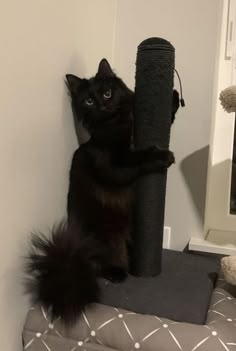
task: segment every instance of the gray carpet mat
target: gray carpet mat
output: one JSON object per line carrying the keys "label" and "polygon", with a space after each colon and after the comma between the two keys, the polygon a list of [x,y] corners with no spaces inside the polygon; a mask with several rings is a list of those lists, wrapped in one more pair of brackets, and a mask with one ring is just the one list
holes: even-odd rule
{"label": "gray carpet mat", "polygon": [[149,278],[129,276],[125,282],[121,283],[112,283],[106,280],[100,280],[101,294],[101,298],[100,303],[136,312],[136,313],[156,315],[177,321],[198,324],[204,324],[205,322],[210,300],[220,267],[219,259],[199,255],[168,250],[163,250],[162,263],[162,273],[158,276]]}

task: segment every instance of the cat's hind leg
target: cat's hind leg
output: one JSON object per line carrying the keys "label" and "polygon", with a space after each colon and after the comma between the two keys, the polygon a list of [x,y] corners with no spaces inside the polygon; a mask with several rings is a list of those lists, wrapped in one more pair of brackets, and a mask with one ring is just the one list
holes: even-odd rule
{"label": "cat's hind leg", "polygon": [[128,274],[128,269],[129,263],[127,246],[127,242],[126,238],[125,239],[123,235],[114,237],[109,246],[108,260],[106,261],[102,270],[102,276],[106,279],[110,280],[112,282],[119,282],[123,281],[127,278]]}

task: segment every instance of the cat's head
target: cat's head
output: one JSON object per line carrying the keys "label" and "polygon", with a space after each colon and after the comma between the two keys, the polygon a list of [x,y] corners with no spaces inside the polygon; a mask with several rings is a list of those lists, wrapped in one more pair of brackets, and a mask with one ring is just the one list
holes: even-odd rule
{"label": "cat's head", "polygon": [[95,76],[89,79],[82,79],[74,75],[68,74],[66,75],[67,85],[72,101],[72,105],[73,111],[77,119],[81,121],[87,130],[92,133],[98,128],[102,128],[111,125],[115,126],[120,123],[124,123],[125,119],[129,119],[132,111],[132,107],[133,93],[124,83],[121,79],[116,76],[106,59],[102,59],[99,65],[98,70]]}

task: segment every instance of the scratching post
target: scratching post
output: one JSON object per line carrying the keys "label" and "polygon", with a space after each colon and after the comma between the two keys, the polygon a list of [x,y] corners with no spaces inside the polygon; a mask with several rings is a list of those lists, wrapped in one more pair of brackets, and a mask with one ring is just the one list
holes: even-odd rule
{"label": "scratching post", "polygon": [[[155,315],[179,321],[184,321],[190,323],[205,324],[207,311],[219,268],[219,263],[217,259],[171,250],[162,250],[166,183],[166,172],[159,174],[148,175],[138,180],[135,191],[134,222],[132,247],[130,267],[131,273],[122,284],[115,284],[102,280],[100,282],[101,293],[100,302],[105,305],[114,306],[139,313]],[[138,47],[136,77],[134,127],[134,140],[136,149],[144,149],[157,144],[161,147],[168,149],[171,123],[171,115],[173,91],[174,61],[175,52],[173,46],[165,40],[157,38],[151,38],[142,42]]]}
{"label": "scratching post", "polygon": [[[169,140],[171,123],[171,111],[173,91],[174,63],[175,50],[173,46],[166,40],[159,38],[151,38],[144,41],[139,45],[137,55],[136,70],[135,106],[134,137],[135,147],[138,149],[144,149],[153,145],[157,145],[163,148],[167,148],[169,144]],[[165,198],[166,188],[166,172],[159,174],[153,174],[144,177],[137,182],[136,190],[134,214],[134,231],[133,250],[131,260],[131,271],[134,275],[143,276],[152,276],[160,274],[161,270],[162,250],[164,219]]]}

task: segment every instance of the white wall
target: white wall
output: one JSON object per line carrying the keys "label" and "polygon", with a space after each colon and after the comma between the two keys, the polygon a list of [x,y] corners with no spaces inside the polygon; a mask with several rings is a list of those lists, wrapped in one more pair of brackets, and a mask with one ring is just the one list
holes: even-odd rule
{"label": "white wall", "polygon": [[69,101],[64,84],[64,74],[69,72],[89,75],[95,73],[98,62],[102,56],[112,58],[112,44],[115,6],[115,2],[108,0],[91,1],[85,0],[42,0],[38,1],[24,0],[9,0],[1,3],[0,20],[0,145],[1,175],[0,180],[0,241],[0,330],[1,350],[8,351],[22,350],[21,343],[21,332],[27,306],[26,300],[22,295],[22,257],[25,253],[25,240],[32,229],[46,230],[55,220],[59,220],[65,213],[66,197],[68,185],[68,172],[72,153],[77,144],[74,132]]}
{"label": "white wall", "polygon": [[[133,87],[137,45],[144,39],[153,36],[163,37],[172,42],[176,49],[176,66],[182,78],[186,108],[178,112],[176,122],[173,126],[171,140],[171,148],[176,154],[176,165],[171,168],[168,175],[166,213],[165,224],[172,228],[172,248],[181,249],[186,245],[191,236],[202,237],[204,213],[208,148],[209,141],[214,71],[216,50],[219,8],[220,0],[181,0],[177,1],[169,0],[119,0],[118,4],[114,64],[119,74]],[[178,81],[175,85],[179,91]]]}

